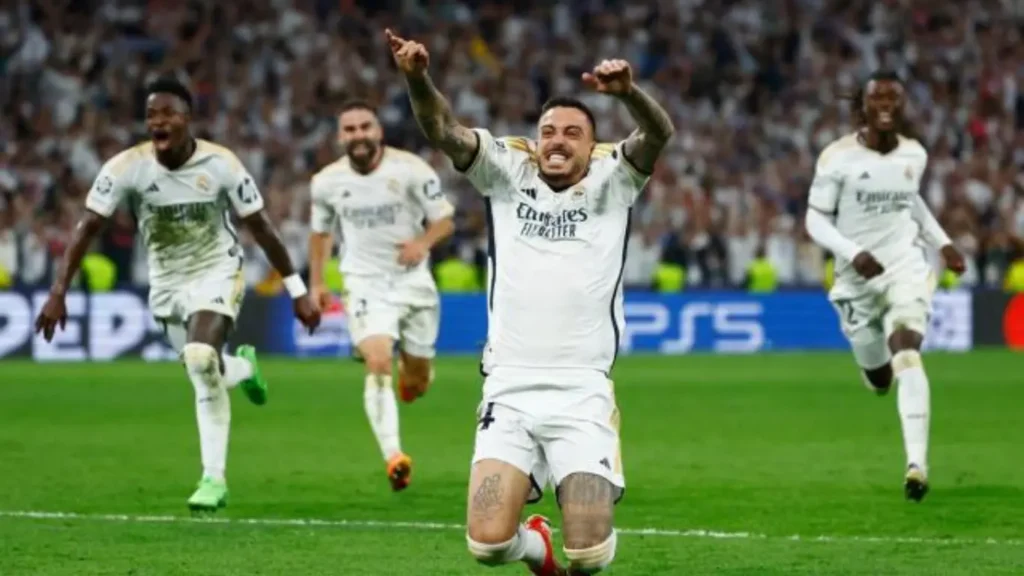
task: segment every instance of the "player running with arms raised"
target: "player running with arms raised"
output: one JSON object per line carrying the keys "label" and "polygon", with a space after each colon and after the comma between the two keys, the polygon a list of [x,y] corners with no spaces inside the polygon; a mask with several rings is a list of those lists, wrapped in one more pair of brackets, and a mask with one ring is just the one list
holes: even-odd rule
{"label": "player running with arms raised", "polygon": [[899,381],[898,402],[906,452],[905,493],[907,498],[919,502],[928,491],[927,456],[930,413],[930,392],[920,353],[928,323],[935,278],[919,235],[940,251],[948,268],[961,275],[966,264],[920,196],[919,186],[929,158],[921,143],[909,135],[904,119],[905,89],[897,75],[876,72],[854,98],[853,113],[861,128],[827,146],[819,157],[810,193],[805,226],[816,243],[836,254],[836,280],[829,294],[869,389],[886,395],[894,378]]}
{"label": "player running with arms raised", "polygon": [[621,279],[631,209],[674,131],[667,113],[633,83],[630,66],[622,60],[604,61],[582,79],[589,87],[622,101],[639,126],[627,140],[614,145],[596,143],[594,117],[583,103],[566,98],[546,102],[538,122],[536,142],[522,138],[494,138],[487,130],[462,127],[428,76],[428,53],[424,46],[386,32],[398,67],[406,79],[415,116],[431,144],[444,152],[484,196],[489,224],[488,340],[482,364],[485,379],[469,489],[467,544],[473,556],[488,566],[524,561],[535,575],[565,574],[553,555],[547,520],[536,515],[519,525],[524,505],[551,480],[563,515],[563,544],[570,574],[593,574],[610,565],[615,553],[614,506],[624,489],[618,431],[619,417],[609,376],[617,351],[623,319]]}
{"label": "player running with arms raised", "polygon": [[413,461],[402,452],[399,439],[399,412],[392,384],[393,351],[397,340],[401,342],[398,389],[402,400],[408,403],[423,395],[430,383],[440,316],[439,295],[427,261],[432,247],[452,234],[454,209],[442,193],[438,174],[417,155],[383,145],[383,131],[373,108],[366,103],[355,101],[344,104],[339,115],[339,138],[346,155],[314,175],[311,185],[312,205],[310,249],[310,271],[312,292],[323,307],[331,297],[323,282],[323,266],[331,251],[331,233],[339,220],[345,245],[340,267],[345,283],[345,301],[353,343],[365,362],[364,407],[386,463],[388,479],[395,491],[408,487]]}
{"label": "player running with arms raised", "polygon": [[226,504],[227,489],[225,474],[231,412],[228,391],[238,384],[255,405],[266,402],[267,387],[257,365],[253,347],[239,347],[237,356],[221,353],[243,301],[242,250],[229,219],[229,206],[241,218],[281,275],[294,302],[295,315],[312,331],[321,318],[263,209],[263,200],[251,177],[232,151],[193,137],[190,127],[192,97],[187,89],[175,79],[161,79],[147,87],[146,124],[152,140],[117,154],[103,166],[86,199],[86,213],[77,226],[35,327],[50,342],[58,325],[63,328],[66,319],[65,296],[88,248],[120,203],[127,200],[137,218],[149,255],[150,281],[149,303],[151,311],[163,326],[170,344],[179,352],[196,393],[196,409],[203,474],[197,489],[187,503],[194,510],[213,511]]}

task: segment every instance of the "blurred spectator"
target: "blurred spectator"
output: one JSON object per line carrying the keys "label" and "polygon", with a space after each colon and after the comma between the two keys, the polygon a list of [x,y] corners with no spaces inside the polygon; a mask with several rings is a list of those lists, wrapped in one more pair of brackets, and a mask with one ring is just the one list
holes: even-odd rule
{"label": "blurred spectator", "polygon": [[663,249],[663,231],[661,226],[656,224],[645,226],[637,226],[637,231],[632,232],[628,240],[623,275],[623,284],[628,289],[651,289]]}
{"label": "blurred spectator", "polygon": [[13,285],[18,276],[19,266],[17,239],[15,232],[12,226],[10,211],[0,215],[0,288],[7,288]]}
{"label": "blurred spectator", "polygon": [[[825,257],[802,230],[806,191],[817,153],[851,128],[846,96],[865,73],[884,65],[906,77],[915,120],[932,160],[922,193],[972,262],[963,283],[1000,285],[1011,261],[1008,246],[1024,233],[1024,88],[1023,9],[1010,0],[784,0],[707,0],[624,2],[412,0],[404,2],[289,0],[242,0],[221,3],[96,0],[77,2],[13,0],[0,15],[0,190],[12,200],[1,205],[17,236],[19,281],[32,284],[49,281],[52,258],[59,256],[91,182],[102,162],[144,136],[142,86],[159,73],[173,72],[189,83],[196,95],[196,131],[233,149],[259,182],[294,260],[304,265],[309,175],[339,154],[333,142],[336,106],[349,95],[377,102],[389,144],[420,151],[438,169],[458,213],[459,227],[451,253],[482,270],[487,250],[482,200],[440,154],[426,149],[379,31],[393,25],[426,43],[431,51],[431,73],[463,121],[503,134],[531,134],[540,104],[554,93],[579,93],[578,74],[604,57],[623,57],[633,64],[638,82],[666,105],[678,130],[639,205],[624,275],[632,287],[648,283],[657,244],[663,260],[685,266],[688,286],[740,286],[759,245],[785,285],[820,285]],[[117,263],[119,282],[145,283],[145,256],[129,213],[119,213],[97,247]],[[625,137],[632,127],[626,111],[611,99],[584,93],[598,117],[598,136],[607,142]],[[246,277],[251,286],[273,278],[263,256],[247,242]]]}

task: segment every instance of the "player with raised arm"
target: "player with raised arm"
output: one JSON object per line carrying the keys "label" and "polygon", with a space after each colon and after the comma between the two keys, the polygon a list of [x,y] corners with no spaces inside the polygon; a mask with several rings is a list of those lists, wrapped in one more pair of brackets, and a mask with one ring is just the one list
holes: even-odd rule
{"label": "player with raised arm", "polygon": [[181,357],[196,393],[196,409],[203,474],[197,489],[187,503],[195,511],[212,511],[226,504],[227,489],[225,474],[231,412],[228,391],[239,384],[250,400],[259,405],[265,403],[268,389],[256,362],[255,350],[251,346],[239,347],[236,355],[221,353],[244,298],[242,249],[229,218],[229,207],[241,218],[281,275],[294,303],[295,315],[312,331],[321,317],[263,209],[263,200],[247,170],[230,150],[193,137],[190,126],[192,98],[186,87],[173,78],[158,79],[147,88],[146,123],[151,140],[122,152],[105,163],[86,198],[86,212],[76,228],[46,302],[37,318],[36,329],[50,342],[58,325],[62,330],[66,319],[65,296],[90,244],[122,201],[128,203],[136,216],[149,254],[150,283],[149,304],[154,317],[162,324],[167,339]]}
{"label": "player with raised arm", "polygon": [[384,146],[382,129],[374,109],[366,102],[352,101],[341,106],[338,138],[346,154],[314,175],[311,185],[312,204],[310,250],[311,289],[315,299],[324,307],[331,297],[323,282],[323,267],[331,251],[331,233],[339,221],[345,246],[340,266],[345,285],[345,301],[352,340],[365,363],[364,408],[386,463],[386,471],[393,490],[400,491],[408,486],[413,463],[400,447],[398,406],[392,384],[393,349],[400,342],[398,390],[403,401],[411,402],[425,393],[433,377],[432,359],[439,326],[440,306],[437,288],[427,261],[432,247],[452,234],[454,209],[442,192],[438,175],[425,161],[412,153]]}
{"label": "player with raised arm", "polygon": [[555,98],[544,105],[537,127],[537,140],[493,137],[487,130],[462,127],[427,73],[429,54],[422,44],[400,38],[388,30],[386,34],[398,66],[406,80],[414,114],[429,143],[443,151],[484,196],[489,229],[488,338],[481,367],[485,378],[469,487],[467,542],[471,554],[485,566],[524,561],[535,575],[565,574],[553,553],[548,520],[536,515],[519,524],[526,501],[539,498],[543,485],[552,482],[562,514],[563,544],[570,574],[593,574],[610,565],[615,553],[614,506],[625,489],[618,434],[619,416],[609,375],[616,356],[623,319],[621,282],[631,209],[674,130],[666,112],[633,83],[631,67],[622,60],[603,61],[582,79],[587,86],[624,103],[639,127],[625,140],[616,144],[597,144],[594,118],[587,106],[572,98]]}
{"label": "player with raised arm", "polygon": [[899,382],[898,403],[906,453],[905,496],[919,502],[928,491],[927,456],[930,414],[930,389],[920,353],[928,323],[936,279],[919,236],[940,251],[948,268],[960,275],[966,264],[920,196],[919,189],[929,156],[921,144],[911,135],[904,118],[905,87],[896,74],[881,72],[873,74],[853,100],[853,113],[859,124],[858,130],[831,143],[819,156],[809,196],[806,227],[814,241],[835,255],[835,282],[829,294],[868,388],[881,395],[887,394],[894,379]]}

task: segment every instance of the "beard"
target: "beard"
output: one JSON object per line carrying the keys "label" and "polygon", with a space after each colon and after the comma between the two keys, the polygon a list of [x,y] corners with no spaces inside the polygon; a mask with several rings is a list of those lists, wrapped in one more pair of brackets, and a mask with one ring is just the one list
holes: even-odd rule
{"label": "beard", "polygon": [[351,142],[347,145],[345,150],[347,155],[354,161],[360,164],[369,164],[378,152],[380,144],[369,140],[356,140]]}

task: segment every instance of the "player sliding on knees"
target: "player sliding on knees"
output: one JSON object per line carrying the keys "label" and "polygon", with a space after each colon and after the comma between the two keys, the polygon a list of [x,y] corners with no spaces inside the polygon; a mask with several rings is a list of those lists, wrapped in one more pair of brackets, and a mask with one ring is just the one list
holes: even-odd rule
{"label": "player sliding on knees", "polygon": [[911,136],[904,119],[905,87],[895,74],[875,73],[853,100],[853,113],[860,126],[856,132],[838,139],[823,150],[818,160],[810,194],[805,226],[813,240],[836,255],[835,281],[829,295],[868,387],[879,395],[887,394],[894,379],[899,382],[898,403],[906,453],[905,496],[919,502],[928,492],[927,459],[930,412],[930,391],[920,352],[927,327],[936,279],[918,235],[940,251],[949,270],[963,274],[966,264],[918,193],[929,156],[919,142]]}
{"label": "player sliding on knees", "polygon": [[119,205],[126,201],[134,208],[149,255],[150,284],[149,305],[171,345],[180,355],[196,393],[196,410],[203,473],[197,489],[187,503],[195,511],[213,511],[226,504],[227,490],[225,475],[231,413],[228,390],[239,385],[251,402],[261,406],[267,399],[267,385],[258,367],[254,347],[240,345],[235,356],[221,352],[238,315],[244,295],[242,248],[229,219],[228,206],[241,218],[282,277],[294,303],[295,315],[312,331],[321,318],[263,209],[263,200],[252,178],[232,151],[193,137],[190,126],[192,98],[186,87],[174,79],[161,79],[148,86],[146,121],[150,141],[121,152],[105,163],[87,196],[85,214],[76,227],[47,300],[36,321],[36,329],[50,342],[58,325],[62,330],[66,319],[65,296],[90,244]]}
{"label": "player sliding on knees", "polygon": [[346,155],[314,175],[311,185],[312,204],[310,250],[310,271],[312,292],[321,306],[329,305],[330,295],[323,282],[323,268],[331,250],[331,234],[339,221],[345,246],[340,266],[345,285],[345,302],[352,339],[365,364],[364,407],[386,463],[389,481],[396,492],[408,487],[413,462],[401,449],[399,437],[399,411],[392,385],[393,352],[396,342],[401,341],[398,388],[402,401],[411,402],[425,393],[433,376],[432,364],[439,325],[440,308],[438,291],[430,270],[428,258],[431,248],[454,232],[453,208],[442,192],[438,175],[425,161],[412,153],[384,146],[382,128],[371,105],[355,101],[343,104],[339,117],[339,138]]}
{"label": "player sliding on knees", "polygon": [[444,152],[485,198],[489,229],[488,337],[481,368],[486,375],[469,485],[467,542],[470,552],[480,563],[491,566],[523,561],[536,576],[566,574],[555,558],[547,519],[536,515],[519,524],[526,502],[539,497],[543,486],[551,481],[562,513],[563,544],[570,574],[593,574],[610,565],[615,554],[614,507],[624,489],[618,430],[619,418],[609,374],[615,359],[623,320],[621,283],[630,212],[674,130],[665,111],[633,83],[631,67],[622,60],[603,61],[582,79],[587,86],[625,104],[639,128],[619,144],[597,144],[593,115],[583,103],[566,97],[547,101],[538,120],[536,141],[520,138],[495,138],[485,129],[470,129],[459,124],[427,73],[429,55],[424,45],[385,32],[400,71],[405,77],[415,117],[431,144]]}

